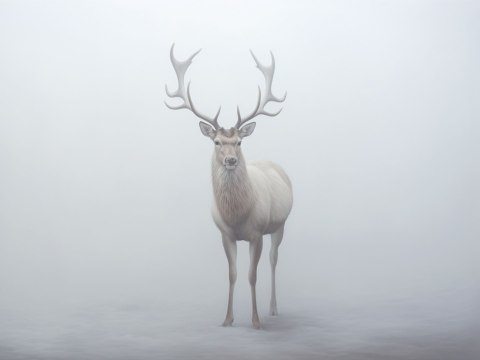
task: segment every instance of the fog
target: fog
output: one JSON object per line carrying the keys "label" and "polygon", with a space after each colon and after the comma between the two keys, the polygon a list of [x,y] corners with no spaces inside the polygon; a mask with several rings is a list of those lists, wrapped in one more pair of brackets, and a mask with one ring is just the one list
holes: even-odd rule
{"label": "fog", "polygon": [[[473,1],[94,1],[12,1],[0,1],[0,359],[292,359],[394,359],[479,359],[480,311],[480,188],[480,5]],[[165,105],[165,83],[173,90],[177,81],[169,59],[169,48],[175,41],[177,58],[183,59],[202,47],[187,74],[195,104],[205,113],[213,115],[221,104],[220,124],[228,128],[236,122],[236,104],[244,113],[254,108],[261,75],[249,53],[251,48],[262,63],[268,63],[270,49],[277,59],[273,93],[289,92],[279,117],[258,117],[255,132],[242,145],[246,160],[270,159],[282,165],[293,181],[294,203],[280,250],[277,271],[278,317],[268,316],[270,287],[269,240],[266,236],[256,291],[262,330],[251,329],[248,243],[238,243],[238,275],[234,304],[234,327],[221,328],[227,305],[228,271],[220,235],[211,218],[212,188],[210,178],[212,143],[199,132],[198,119],[187,110],[171,111]]]}

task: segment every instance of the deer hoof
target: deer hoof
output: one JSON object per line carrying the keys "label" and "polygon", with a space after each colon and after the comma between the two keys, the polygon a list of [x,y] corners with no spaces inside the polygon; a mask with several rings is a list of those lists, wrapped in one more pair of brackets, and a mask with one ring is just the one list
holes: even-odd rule
{"label": "deer hoof", "polygon": [[233,322],[233,318],[231,319],[226,318],[222,325],[222,326],[227,327],[232,326]]}
{"label": "deer hoof", "polygon": [[258,320],[254,320],[253,322],[252,320],[252,325],[254,329],[258,330],[261,329],[261,325],[259,321]]}

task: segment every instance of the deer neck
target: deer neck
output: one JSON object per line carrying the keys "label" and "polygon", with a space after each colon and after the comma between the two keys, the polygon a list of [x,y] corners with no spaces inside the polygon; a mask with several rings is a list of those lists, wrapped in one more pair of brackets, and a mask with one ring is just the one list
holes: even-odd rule
{"label": "deer neck", "polygon": [[223,165],[218,163],[214,156],[212,163],[212,178],[215,201],[220,214],[225,222],[229,225],[233,226],[243,222],[251,211],[254,201],[252,185],[249,177],[243,156],[239,156],[239,165],[233,170],[227,170]]}

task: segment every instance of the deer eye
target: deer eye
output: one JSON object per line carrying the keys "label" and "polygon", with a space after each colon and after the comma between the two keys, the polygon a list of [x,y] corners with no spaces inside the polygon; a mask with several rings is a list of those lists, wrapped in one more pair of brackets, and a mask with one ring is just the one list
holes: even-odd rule
{"label": "deer eye", "polygon": [[238,141],[237,145],[240,146],[242,142],[240,141]]}
{"label": "deer eye", "polygon": [[220,141],[218,140],[216,140],[214,141],[215,145],[220,145]]}

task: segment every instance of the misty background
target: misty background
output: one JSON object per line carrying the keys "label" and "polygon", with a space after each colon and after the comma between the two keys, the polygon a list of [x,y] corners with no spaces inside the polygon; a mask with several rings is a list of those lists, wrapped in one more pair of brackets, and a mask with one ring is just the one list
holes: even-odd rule
{"label": "misty background", "polygon": [[[480,188],[480,3],[472,1],[0,1],[0,359],[210,359],[217,358],[306,359],[478,359],[480,327]],[[270,285],[269,240],[266,236],[257,285],[257,299],[263,330],[251,330],[247,243],[239,243],[233,329],[220,327],[226,311],[228,284],[227,264],[220,237],[209,213],[212,196],[210,177],[211,141],[200,134],[197,118],[187,110],[171,111],[163,103],[167,98],[163,87],[176,88],[176,77],[168,56],[172,42],[180,60],[202,47],[187,74],[196,106],[211,116],[221,104],[220,124],[227,128],[235,124],[237,103],[244,114],[253,108],[262,78],[248,50],[252,49],[262,63],[270,63],[269,49],[277,58],[273,93],[289,92],[279,117],[258,117],[256,130],[242,145],[246,160],[270,159],[284,166],[294,186],[294,205],[279,252],[277,271],[278,318],[268,316]]]}

